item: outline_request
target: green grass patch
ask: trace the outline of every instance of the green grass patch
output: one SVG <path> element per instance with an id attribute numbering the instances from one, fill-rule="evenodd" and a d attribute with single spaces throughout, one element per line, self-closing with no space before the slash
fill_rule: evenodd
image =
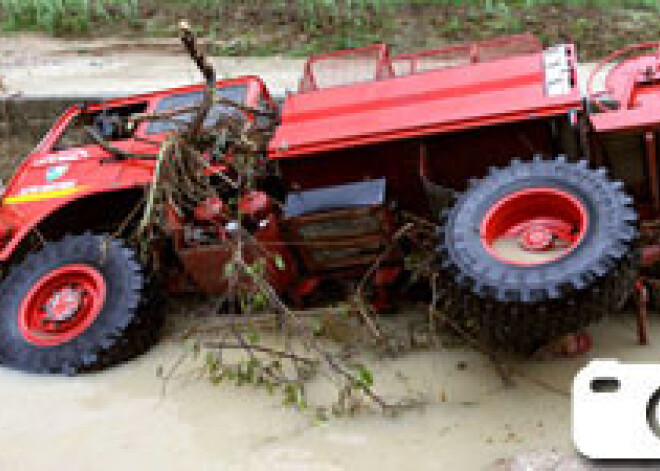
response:
<path id="1" fill-rule="evenodd" d="M 133 22 L 138 22 L 140 18 L 140 0 L 0 0 L 1 22 L 2 28 L 7 31 L 17 31 L 21 30 L 42 31 L 55 35 L 70 34 L 82 34 L 90 32 L 95 24 L 100 23 L 110 24 L 118 20 L 125 20 Z"/>
<path id="2" fill-rule="evenodd" d="M 246 2 L 241 0 L 22 0 L 0 0 L 1 24 L 4 30 L 15 31 L 22 30 L 41 31 L 56 35 L 91 33 L 95 25 L 109 26 L 119 21 L 128 22 L 137 28 L 142 22 L 147 22 L 162 9 L 181 17 L 206 15 L 219 18 L 239 10 L 246 10 Z M 372 29 L 381 25 L 385 16 L 390 16 L 398 10 L 428 6 L 476 7 L 488 12 L 497 13 L 505 17 L 517 9 L 552 5 L 561 6 L 591 7 L 607 10 L 627 8 L 660 9 L 660 0 L 621 0 L 615 1 L 597 0 L 378 0 L 255 0 L 249 3 L 253 10 L 259 10 L 275 18 L 288 18 L 295 22 L 305 31 L 313 32 L 328 26 Z"/>
<path id="3" fill-rule="evenodd" d="M 360 46 L 381 41 L 389 43 L 398 51 L 437 47 L 449 43 L 483 39 L 490 37 L 527 31 L 541 38 L 545 43 L 576 42 L 584 58 L 597 57 L 623 44 L 660 40 L 660 0 L 385 0 L 201 0 L 0 0 L 0 28 L 5 31 L 38 31 L 57 36 L 119 36 L 176 37 L 178 19 L 188 18 L 197 31 L 214 42 L 213 53 L 224 55 L 258 55 L 281 54 L 298 56 L 318 52 Z"/>

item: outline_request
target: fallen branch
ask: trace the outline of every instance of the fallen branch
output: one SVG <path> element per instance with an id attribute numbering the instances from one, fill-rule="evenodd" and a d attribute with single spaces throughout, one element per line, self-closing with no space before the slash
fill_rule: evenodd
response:
<path id="1" fill-rule="evenodd" d="M 247 274 L 251 276 L 259 290 L 266 295 L 270 302 L 292 322 L 297 329 L 301 332 L 305 331 L 305 327 L 300 320 L 282 301 L 271 285 L 262 278 L 254 274 L 253 272 L 243 260 L 236 260 L 237 265 Z M 303 336 L 301 340 L 307 349 L 314 351 L 321 357 L 330 368 L 345 379 L 352 385 L 360 385 L 363 383 L 359 379 L 336 361 L 330 353 L 320 348 L 316 342 L 311 341 L 308 336 Z M 380 406 L 382 410 L 388 410 L 393 407 L 375 393 L 370 387 L 366 386 L 361 388 L 362 392 L 369 397 L 372 401 Z"/>
<path id="2" fill-rule="evenodd" d="M 243 343 L 233 344 L 225 342 L 209 341 L 202 343 L 204 347 L 212 349 L 240 349 L 244 350 L 247 348 L 258 352 L 267 353 L 276 357 L 285 358 L 298 362 L 306 363 L 311 366 L 314 366 L 318 364 L 318 360 L 305 357 L 289 352 L 266 347 L 262 345 L 250 345 L 246 347 Z"/>

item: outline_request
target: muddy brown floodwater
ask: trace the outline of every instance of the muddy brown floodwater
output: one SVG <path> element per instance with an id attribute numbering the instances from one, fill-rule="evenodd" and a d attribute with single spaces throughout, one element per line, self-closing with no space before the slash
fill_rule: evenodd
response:
<path id="1" fill-rule="evenodd" d="M 142 358 L 99 374 L 70 378 L 34 376 L 0 368 L 0 470 L 68 469 L 72 470 L 160 469 L 239 470 L 468 470 L 489 469 L 496 460 L 527 450 L 551 450 L 572 453 L 570 434 L 570 402 L 568 396 L 541 387 L 529 378 L 537 378 L 567 393 L 574 373 L 592 357 L 615 357 L 630 361 L 649 361 L 659 357 L 660 327 L 653 322 L 651 347 L 636 346 L 634 315 L 630 314 L 609 320 L 591 330 L 596 342 L 593 352 L 581 358 L 518 362 L 514 367 L 529 377 L 517 378 L 515 387 L 505 389 L 490 363 L 476 352 L 464 349 L 450 349 L 408 354 L 398 359 L 372 361 L 377 390 L 388 397 L 420 392 L 431 401 L 424 409 L 409 411 L 393 419 L 367 412 L 351 418 L 334 419 L 319 425 L 307 415 L 281 405 L 278 398 L 250 386 L 237 387 L 227 384 L 216 386 L 195 377 L 194 364 L 185 364 L 163 394 L 162 381 L 155 376 L 158 366 L 170 366 L 181 353 L 181 345 L 167 338 Z M 328 393 L 311 388 L 311 401 Z"/>

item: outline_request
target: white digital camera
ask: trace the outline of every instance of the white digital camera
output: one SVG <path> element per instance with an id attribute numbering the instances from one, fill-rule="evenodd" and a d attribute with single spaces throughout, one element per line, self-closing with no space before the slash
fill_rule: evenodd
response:
<path id="1" fill-rule="evenodd" d="M 578 373 L 573 383 L 572 400 L 573 439 L 577 448 L 584 456 L 594 459 L 660 459 L 660 364 L 625 364 L 615 360 L 596 360 L 591 362 Z"/>

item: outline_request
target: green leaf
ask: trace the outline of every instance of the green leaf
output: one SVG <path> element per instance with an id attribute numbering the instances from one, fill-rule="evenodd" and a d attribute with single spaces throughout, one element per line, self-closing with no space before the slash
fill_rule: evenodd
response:
<path id="1" fill-rule="evenodd" d="M 312 326 L 312 333 L 317 336 L 322 334 L 324 329 L 324 326 L 322 322 L 319 318 L 313 318 L 311 322 Z"/>
<path id="2" fill-rule="evenodd" d="M 359 365 L 358 370 L 358 374 L 360 382 L 363 388 L 370 388 L 373 384 L 373 376 L 372 372 L 363 365 Z"/>
<path id="3" fill-rule="evenodd" d="M 211 374 L 217 371 L 219 367 L 219 362 L 218 358 L 215 354 L 215 353 L 210 351 L 206 353 L 205 357 L 205 361 L 207 368 Z"/>
<path id="4" fill-rule="evenodd" d="M 259 292 L 258 292 L 253 295 L 252 301 L 253 305 L 253 306 L 256 310 L 260 310 L 266 307 L 266 298 L 263 293 Z"/>
<path id="5" fill-rule="evenodd" d="M 286 383 L 284 387 L 284 396 L 283 400 L 285 405 L 291 405 L 297 403 L 298 394 L 294 385 L 290 383 Z"/>
<path id="6" fill-rule="evenodd" d="M 276 254 L 275 259 L 275 264 L 277 268 L 281 271 L 284 271 L 285 269 L 285 263 L 283 258 L 280 254 Z"/>
<path id="7" fill-rule="evenodd" d="M 260 339 L 259 333 L 251 327 L 249 331 L 247 334 L 247 338 L 249 343 L 254 345 L 258 343 Z"/>

